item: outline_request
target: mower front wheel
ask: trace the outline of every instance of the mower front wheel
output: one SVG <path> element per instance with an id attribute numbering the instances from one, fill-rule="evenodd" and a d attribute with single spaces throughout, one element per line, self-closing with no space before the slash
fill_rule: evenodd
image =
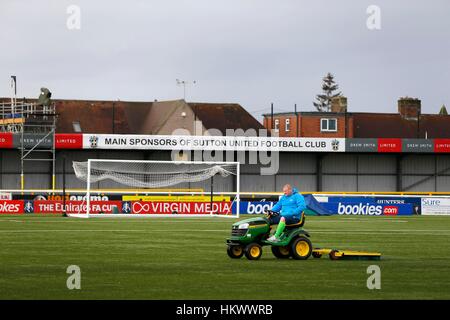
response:
<path id="1" fill-rule="evenodd" d="M 245 249 L 245 255 L 247 259 L 252 260 L 257 260 L 261 257 L 262 253 L 262 248 L 259 244 L 255 243 L 250 243 L 252 244 L 247 245 Z"/>
<path id="2" fill-rule="evenodd" d="M 308 259 L 312 252 L 312 245 L 309 239 L 305 237 L 301 236 L 300 236 L 296 238 L 291 242 L 291 255 L 293 259 L 300 260 L 304 260 Z"/>
<path id="3" fill-rule="evenodd" d="M 282 259 L 286 259 L 290 257 L 290 250 L 289 246 L 272 246 L 271 248 L 273 255 L 277 258 Z"/>
<path id="4" fill-rule="evenodd" d="M 227 253 L 229 257 L 233 259 L 237 259 L 241 258 L 244 254 L 244 248 L 240 245 L 229 245 L 227 248 Z"/>

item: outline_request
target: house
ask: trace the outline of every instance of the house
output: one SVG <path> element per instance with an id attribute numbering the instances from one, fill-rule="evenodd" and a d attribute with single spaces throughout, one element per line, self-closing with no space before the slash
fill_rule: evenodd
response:
<path id="1" fill-rule="evenodd" d="M 58 116 L 56 133 L 85 133 L 108 134 L 125 134 L 166 135 L 188 132 L 192 135 L 202 135 L 206 134 L 215 135 L 225 135 L 227 131 L 241 129 L 241 133 L 251 129 L 257 133 L 265 127 L 258 121 L 239 104 L 229 103 L 193 103 L 182 100 L 143 102 L 113 101 L 83 100 L 67 100 L 58 99 L 53 100 Z M 10 98 L 0 98 L 0 103 L 10 103 Z M 35 102 L 35 99 L 24 99 L 25 102 Z"/>
<path id="2" fill-rule="evenodd" d="M 450 138 L 450 116 L 443 114 L 421 114 L 421 100 L 407 97 L 398 99 L 398 113 L 378 113 L 356 112 L 347 112 L 347 98 L 339 97 L 333 100 L 330 112 L 304 112 L 278 113 L 264 114 L 263 126 L 270 130 L 277 132 L 280 137 L 315 137 L 338 138 L 428 138 Z"/>

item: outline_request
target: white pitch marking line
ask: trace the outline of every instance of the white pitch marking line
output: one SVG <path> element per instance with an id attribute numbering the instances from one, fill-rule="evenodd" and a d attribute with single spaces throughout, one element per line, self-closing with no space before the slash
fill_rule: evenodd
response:
<path id="1" fill-rule="evenodd" d="M 66 233 L 73 232 L 140 232 L 149 233 L 150 231 L 148 230 L 124 229 L 104 230 L 105 229 L 100 230 L 88 229 L 85 230 L 81 229 L 76 229 L 62 230 L 58 229 L 50 230 L 37 229 L 35 230 L 0 230 L 0 233 L 40 233 L 44 232 L 48 233 L 55 232 L 68 232 Z M 200 232 L 198 231 L 207 232 L 227 232 L 230 230 L 209 230 L 189 229 L 184 230 L 175 230 L 178 232 Z M 167 230 L 151 230 L 152 234 L 154 232 L 167 232 Z"/>
<path id="2" fill-rule="evenodd" d="M 366 222 L 371 223 L 378 222 L 389 221 L 389 223 L 398 222 L 409 222 L 406 220 L 397 220 L 385 219 L 376 221 L 372 220 L 360 220 L 357 219 L 353 220 L 348 220 L 350 221 L 342 220 L 337 220 L 333 221 L 329 220 L 323 221 L 313 220 L 309 220 L 309 223 L 339 223 L 362 222 Z"/>
<path id="3" fill-rule="evenodd" d="M 364 234 L 368 235 L 377 234 L 381 234 L 400 235 L 422 233 L 420 234 L 428 235 L 445 236 L 450 235 L 450 230 L 397 230 L 396 229 L 383 231 L 377 230 L 315 230 L 311 231 L 312 234 L 316 233 L 331 234 Z M 11 233 L 38 233 L 65 232 L 69 233 L 78 232 L 129 232 L 142 233 L 167 232 L 167 230 L 152 230 L 120 229 L 112 229 L 110 230 L 98 229 L 36 229 L 34 230 L 0 230 L 0 233 L 6 234 Z M 229 232 L 229 229 L 182 229 L 175 231 L 179 232 Z"/>

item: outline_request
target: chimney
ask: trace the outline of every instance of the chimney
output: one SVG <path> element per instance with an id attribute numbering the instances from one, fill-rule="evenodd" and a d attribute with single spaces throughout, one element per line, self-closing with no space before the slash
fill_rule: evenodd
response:
<path id="1" fill-rule="evenodd" d="M 414 98 L 407 97 L 403 97 L 398 100 L 398 111 L 401 116 L 406 119 L 415 120 L 417 120 L 418 117 L 421 113 L 421 100 Z"/>
<path id="2" fill-rule="evenodd" d="M 332 98 L 331 103 L 331 112 L 339 113 L 343 113 L 347 112 L 347 97 L 343 96 L 340 96 Z"/>

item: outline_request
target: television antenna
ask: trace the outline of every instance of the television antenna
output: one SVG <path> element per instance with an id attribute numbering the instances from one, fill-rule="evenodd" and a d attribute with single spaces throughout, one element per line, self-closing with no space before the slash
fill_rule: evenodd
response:
<path id="1" fill-rule="evenodd" d="M 176 82 L 178 86 L 183 86 L 183 99 L 186 100 L 186 85 L 193 85 L 197 83 L 198 82 L 194 80 L 192 82 L 184 80 L 176 79 Z"/>

